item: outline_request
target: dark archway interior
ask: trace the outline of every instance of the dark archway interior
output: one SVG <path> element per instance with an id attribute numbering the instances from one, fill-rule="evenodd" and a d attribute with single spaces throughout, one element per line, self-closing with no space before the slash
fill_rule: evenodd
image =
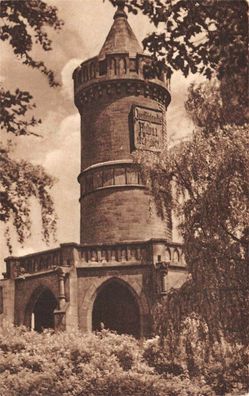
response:
<path id="1" fill-rule="evenodd" d="M 139 308 L 135 298 L 127 287 L 118 282 L 114 281 L 101 288 L 103 289 L 98 294 L 93 305 L 92 322 L 92 327 L 94 331 L 101 330 L 102 323 L 104 324 L 104 328 L 115 331 L 119 334 L 128 334 L 136 337 L 140 337 L 140 321 Z"/>
<path id="2" fill-rule="evenodd" d="M 44 329 L 50 328 L 54 329 L 54 316 L 53 312 L 54 310 L 57 306 L 57 301 L 52 292 L 48 289 L 47 289 L 42 292 L 37 301 L 35 305 L 33 313 L 34 313 L 34 330 L 40 332 Z"/>

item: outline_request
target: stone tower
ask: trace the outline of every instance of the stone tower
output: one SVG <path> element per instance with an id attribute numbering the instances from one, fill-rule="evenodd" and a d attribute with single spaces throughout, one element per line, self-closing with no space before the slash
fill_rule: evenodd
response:
<path id="1" fill-rule="evenodd" d="M 84 331 L 99 330 L 104 323 L 105 327 L 118 332 L 131 334 L 137 337 L 150 336 L 152 328 L 152 308 L 170 288 L 180 286 L 187 276 L 181 244 L 172 242 L 170 214 L 163 220 L 158 214 L 153 197 L 142 179 L 139 167 L 135 163 L 133 154 L 146 151 L 158 153 L 167 144 L 166 127 L 166 112 L 170 97 L 164 70 L 155 76 L 151 72 L 151 58 L 144 54 L 127 20 L 123 1 L 118 1 L 119 5 L 114 16 L 114 22 L 99 55 L 82 63 L 73 73 L 75 98 L 75 103 L 81 115 L 81 171 L 78 179 L 80 184 L 81 220 L 80 244 L 72 243 L 61 244 L 58 248 L 20 257 L 7 257 L 4 278 L 0 283 L 0 323 L 4 318 L 18 325 L 23 324 L 38 331 L 48 327 L 67 330 L 78 328 Z"/>
<path id="2" fill-rule="evenodd" d="M 151 63 L 151 59 L 144 54 L 127 20 L 127 16 L 121 2 L 114 16 L 114 22 L 99 55 L 82 63 L 74 72 L 75 103 L 81 115 L 81 171 L 79 178 L 81 189 L 81 234 L 80 239 L 81 243 L 98 243 L 145 240 L 152 238 L 160 238 L 171 239 L 171 231 L 170 222 L 163 220 L 158 216 L 154 202 L 144 185 L 137 168 L 132 159 L 132 153 L 136 150 L 150 150 L 159 152 L 166 142 L 166 110 L 170 100 L 170 95 L 168 90 L 164 70 L 158 77 L 150 79 L 146 78 L 146 71 Z"/>

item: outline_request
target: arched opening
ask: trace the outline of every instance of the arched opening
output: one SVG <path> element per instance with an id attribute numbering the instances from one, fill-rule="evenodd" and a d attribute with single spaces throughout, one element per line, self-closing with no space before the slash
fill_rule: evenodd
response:
<path id="1" fill-rule="evenodd" d="M 111 59 L 111 68 L 113 72 L 113 74 L 115 74 L 116 76 L 117 72 L 117 63 L 115 58 Z"/>
<path id="2" fill-rule="evenodd" d="M 103 286 L 98 293 L 93 305 L 92 318 L 92 328 L 94 331 L 99 330 L 103 327 L 115 331 L 119 334 L 128 334 L 136 337 L 140 337 L 140 318 L 139 307 L 135 297 L 128 286 L 116 280 L 112 280 Z"/>
<path id="3" fill-rule="evenodd" d="M 126 72 L 126 60 L 125 58 L 121 58 L 119 62 L 119 68 L 120 74 L 125 74 Z"/>
<path id="4" fill-rule="evenodd" d="M 52 292 L 48 289 L 46 287 L 39 296 L 34 306 L 31 318 L 31 325 L 33 330 L 40 332 L 44 329 L 50 328 L 54 329 L 54 311 L 57 306 L 57 301 L 55 297 Z"/>

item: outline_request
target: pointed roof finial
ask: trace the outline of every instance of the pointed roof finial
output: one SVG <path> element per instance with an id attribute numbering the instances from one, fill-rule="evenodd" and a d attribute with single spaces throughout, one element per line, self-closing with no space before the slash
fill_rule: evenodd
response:
<path id="1" fill-rule="evenodd" d="M 126 12 L 124 11 L 125 3 L 127 1 L 123 0 L 116 0 L 116 4 L 118 7 L 116 12 L 115 13 L 113 18 L 115 19 L 119 17 L 123 17 L 128 18 Z"/>
<path id="2" fill-rule="evenodd" d="M 133 56 L 144 53 L 138 41 L 129 24 L 127 19 L 127 15 L 124 10 L 126 2 L 125 0 L 116 0 L 116 4 L 118 7 L 114 16 L 114 21 L 103 46 L 99 54 L 99 58 L 102 59 L 108 54 L 115 54 L 127 53 Z"/>

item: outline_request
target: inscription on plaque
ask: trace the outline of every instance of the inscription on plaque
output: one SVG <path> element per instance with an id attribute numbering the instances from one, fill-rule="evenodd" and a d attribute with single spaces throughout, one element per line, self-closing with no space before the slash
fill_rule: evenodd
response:
<path id="1" fill-rule="evenodd" d="M 159 110 L 155 110 L 138 106 L 133 106 L 133 112 L 134 146 L 135 149 L 140 149 L 152 151 L 156 152 L 160 152 L 162 147 L 163 137 L 163 113 Z"/>

